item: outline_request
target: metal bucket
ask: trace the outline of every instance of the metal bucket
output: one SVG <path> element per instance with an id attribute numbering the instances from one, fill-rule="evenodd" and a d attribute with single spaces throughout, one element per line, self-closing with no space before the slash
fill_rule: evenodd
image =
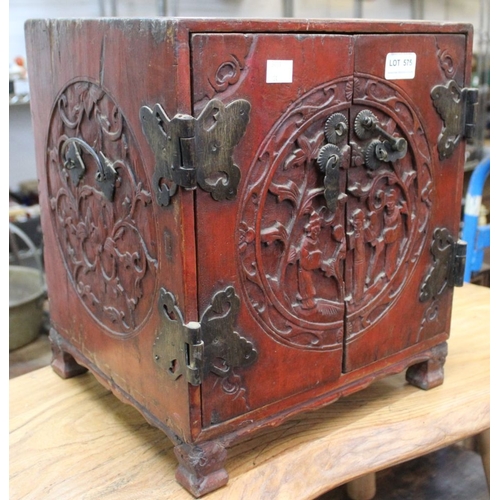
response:
<path id="1" fill-rule="evenodd" d="M 27 266 L 9 265 L 9 351 L 19 348 L 35 340 L 40 333 L 44 316 L 44 303 L 46 296 L 45 283 L 41 261 L 31 240 L 26 234 L 14 225 L 9 224 L 10 232 L 23 240 L 31 251 L 39 269 Z"/>
<path id="2" fill-rule="evenodd" d="M 19 348 L 31 342 L 37 338 L 40 333 L 43 317 L 43 306 L 45 298 L 45 289 L 41 280 L 40 271 L 33 268 L 22 266 L 9 266 L 9 351 Z"/>

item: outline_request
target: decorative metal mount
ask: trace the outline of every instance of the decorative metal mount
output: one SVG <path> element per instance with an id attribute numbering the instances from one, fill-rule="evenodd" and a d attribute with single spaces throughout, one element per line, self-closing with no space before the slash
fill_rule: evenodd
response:
<path id="1" fill-rule="evenodd" d="M 257 357 L 257 353 L 252 343 L 241 336 L 233 329 L 240 306 L 240 299 L 235 293 L 234 288 L 230 286 L 224 290 L 216 293 L 212 299 L 211 304 L 203 314 L 200 323 L 194 322 L 184 323 L 183 316 L 177 305 L 174 295 L 165 289 L 161 288 L 158 306 L 163 319 L 163 324 L 155 340 L 153 347 L 153 355 L 156 362 L 173 380 L 177 380 L 180 376 L 185 376 L 191 385 L 200 385 L 210 372 L 221 377 L 227 377 L 234 368 L 248 365 L 254 362 Z"/>
<path id="2" fill-rule="evenodd" d="M 443 127 L 438 139 L 438 150 L 441 161 L 442 160 L 451 156 L 462 137 L 471 138 L 474 136 L 477 117 L 478 89 L 464 88 L 462 90 L 454 80 L 450 80 L 446 86 L 439 85 L 434 87 L 431 92 L 431 96 L 434 106 L 444 122 Z"/>
<path id="3" fill-rule="evenodd" d="M 327 207 L 332 211 L 336 209 L 340 193 L 339 188 L 340 170 L 341 161 L 343 153 L 339 146 L 346 136 L 348 131 L 348 125 L 347 118 L 341 113 L 335 113 L 328 118 L 325 127 L 325 136 L 328 142 L 320 150 L 317 159 L 321 172 L 325 174 L 324 181 L 324 195 Z"/>
<path id="4" fill-rule="evenodd" d="M 153 180 L 156 189 L 157 201 L 162 206 L 167 206 L 179 186 L 189 189 L 195 189 L 197 184 L 204 190 L 210 193 L 215 200 L 235 199 L 241 175 L 238 166 L 233 163 L 232 155 L 234 149 L 244 134 L 248 123 L 251 106 L 247 100 L 237 100 L 227 105 L 214 98 L 205 107 L 197 118 L 184 114 L 177 114 L 170 120 L 160 104 L 155 104 L 152 109 L 144 105 L 140 111 L 142 129 L 155 155 L 156 165 Z"/>
<path id="5" fill-rule="evenodd" d="M 354 124 L 354 130 L 359 139 L 365 140 L 375 136 L 382 136 L 385 140 L 374 140 L 369 143 L 364 152 L 365 162 L 366 166 L 371 170 L 375 170 L 379 168 L 383 162 L 389 163 L 403 158 L 407 152 L 407 142 L 404 138 L 392 136 L 382 128 L 376 116 L 370 110 L 362 110 L 357 114 Z"/>
<path id="6" fill-rule="evenodd" d="M 86 168 L 82 155 L 82 150 L 91 156 L 97 165 L 97 172 L 95 178 L 103 194 L 109 201 L 113 201 L 115 190 L 115 182 L 118 175 L 111 161 L 100 151 L 97 154 L 92 147 L 82 139 L 76 137 L 72 137 L 65 140 L 63 144 L 62 149 L 64 160 L 64 166 L 67 170 L 74 185 L 77 186 L 85 174 Z"/>
<path id="7" fill-rule="evenodd" d="M 425 301 L 429 299 L 435 299 L 444 291 L 447 286 L 463 286 L 466 250 L 467 245 L 465 241 L 461 240 L 455 241 L 449 231 L 444 228 L 437 228 L 434 232 L 431 247 L 431 252 L 434 257 L 434 263 L 421 288 L 420 297 L 420 301 Z"/>

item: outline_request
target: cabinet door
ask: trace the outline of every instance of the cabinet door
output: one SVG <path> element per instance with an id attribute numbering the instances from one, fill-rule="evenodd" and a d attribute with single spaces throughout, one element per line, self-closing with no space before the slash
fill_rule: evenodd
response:
<path id="1" fill-rule="evenodd" d="M 221 125 L 241 99 L 251 104 L 250 121 L 232 156 L 241 178 L 237 191 L 216 202 L 207 190 L 196 192 L 197 255 L 200 311 L 211 317 L 230 318 L 234 346 L 211 346 L 211 367 L 202 389 L 204 427 L 270 404 L 280 407 L 280 401 L 323 390 L 341 376 L 426 341 L 444 340 L 448 336 L 452 288 L 438 285 L 431 294 L 425 290 L 439 263 L 439 251 L 458 235 L 462 176 L 456 165 L 461 165 L 465 147 L 462 140 L 443 154 L 443 121 L 436 98 L 436 88 L 464 87 L 466 39 L 463 35 L 383 35 L 197 34 L 191 38 L 194 113 L 208 131 Z M 229 180 L 222 175 L 209 180 L 214 187 Z M 240 352 L 231 362 L 228 354 Z"/>
<path id="2" fill-rule="evenodd" d="M 361 35 L 355 37 L 354 91 L 350 117 L 350 143 L 352 151 L 352 160 L 348 172 L 346 214 L 347 251 L 346 260 L 346 336 L 345 371 L 351 371 L 438 335 L 448 335 L 452 287 L 446 286 L 432 297 L 425 293 L 425 283 L 437 264 L 435 247 L 449 244 L 446 240 L 457 239 L 462 189 L 463 141 L 446 157 L 440 158 L 439 151 L 444 124 L 439 112 L 435 89 L 446 87 L 452 79 L 461 89 L 464 85 L 466 39 L 461 35 Z"/>
<path id="3" fill-rule="evenodd" d="M 237 195 L 216 202 L 209 193 L 198 189 L 196 193 L 197 249 L 200 312 L 211 317 L 231 319 L 232 346 L 211 347 L 211 368 L 202 385 L 203 425 L 208 426 L 272 403 L 275 412 L 282 401 L 338 379 L 342 370 L 344 315 L 345 196 L 341 196 L 334 211 L 327 207 L 324 194 L 324 175 L 316 161 L 325 142 L 325 124 L 331 115 L 346 113 L 351 101 L 353 64 L 352 37 L 336 35 L 268 34 L 195 34 L 191 40 L 193 76 L 194 115 L 206 122 L 206 129 L 223 125 L 223 117 L 240 98 L 251 103 L 250 119 L 244 135 L 231 155 L 241 174 Z M 345 191 L 349 151 L 346 132 L 336 141 L 340 156 L 333 183 L 340 194 Z M 249 349 L 249 341 L 253 351 L 246 354 L 256 362 L 245 367 L 244 354 L 227 361 L 231 349 Z"/>

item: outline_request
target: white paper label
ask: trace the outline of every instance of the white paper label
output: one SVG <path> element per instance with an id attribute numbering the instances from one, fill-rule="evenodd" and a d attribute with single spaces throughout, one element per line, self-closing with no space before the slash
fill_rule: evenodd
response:
<path id="1" fill-rule="evenodd" d="M 408 79 L 412 79 L 415 77 L 416 65 L 416 53 L 390 53 L 386 55 L 385 72 L 385 79 L 389 80 Z"/>
<path id="2" fill-rule="evenodd" d="M 267 60 L 266 83 L 293 83 L 293 60 Z"/>

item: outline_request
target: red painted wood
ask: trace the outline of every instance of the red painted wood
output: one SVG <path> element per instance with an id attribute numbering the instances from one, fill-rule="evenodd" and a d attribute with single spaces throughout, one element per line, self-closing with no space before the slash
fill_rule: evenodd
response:
<path id="1" fill-rule="evenodd" d="M 233 201 L 217 205 L 207 193 L 197 192 L 197 242 L 200 273 L 200 304 L 207 304 L 220 283 L 237 284 L 243 307 L 238 322 L 239 329 L 255 340 L 259 354 L 258 369 L 245 368 L 241 397 L 226 405 L 227 396 L 216 377 L 209 378 L 203 386 L 204 426 L 210 425 L 211 412 L 222 420 L 339 378 L 341 374 L 344 306 L 342 283 L 343 268 L 326 270 L 327 262 L 340 250 L 329 235 L 343 224 L 343 208 L 334 217 L 325 209 L 323 195 L 311 197 L 324 181 L 315 161 L 319 143 L 324 143 L 324 123 L 330 114 L 348 107 L 346 93 L 353 66 L 352 39 L 347 36 L 270 34 L 225 36 L 214 34 L 192 36 L 193 51 L 194 95 L 218 98 L 228 102 L 239 97 L 252 103 L 251 119 L 234 159 L 243 171 L 239 196 Z M 289 84 L 266 83 L 267 60 L 286 60 L 293 57 L 293 82 Z M 316 246 L 317 260 L 307 265 L 301 253 L 307 225 L 327 225 L 320 242 L 309 242 L 311 249 Z M 232 84 L 229 79 L 217 94 L 213 91 L 219 68 L 223 68 L 226 61 L 232 62 L 238 56 L 235 66 L 243 68 Z M 345 54 L 345 57 L 330 57 L 329 54 Z M 267 389 L 255 391 L 253 386 Z"/>
<path id="2" fill-rule="evenodd" d="M 77 373 L 79 364 L 88 368 L 121 399 L 134 405 L 153 424 L 164 430 L 179 448 L 179 480 L 197 496 L 226 483 L 221 446 L 228 446 L 265 427 L 368 386 L 374 379 L 411 367 L 409 381 L 424 388 L 441 383 L 449 329 L 452 287 L 430 300 L 420 300 L 422 286 L 435 261 L 431 249 L 435 228 L 446 228 L 455 240 L 458 236 L 464 154 L 463 139 L 450 157 L 440 160 L 437 143 L 444 124 L 431 99 L 432 89 L 453 79 L 460 88 L 469 85 L 473 29 L 467 24 L 309 20 L 113 20 L 29 21 L 26 28 L 31 94 L 54 349 L 54 368 L 61 374 Z M 208 130 L 237 99 L 250 102 L 249 122 L 231 158 L 241 174 L 235 196 L 219 200 L 203 189 L 173 191 L 169 206 L 162 206 L 157 197 L 158 186 L 172 185 L 164 179 L 155 182 L 155 166 L 161 156 L 141 126 L 141 107 L 160 105 L 164 111 L 163 128 L 172 127 L 179 112 L 198 118 L 210 100 L 218 99 L 213 116 L 202 125 Z M 186 334 L 189 322 L 202 322 L 205 352 L 211 352 L 200 387 L 187 382 L 182 356 L 163 362 L 173 336 Z M 406 139 L 409 148 L 405 156 L 371 170 L 365 152 L 374 138 L 356 128 L 356 116 L 368 109 L 388 135 Z M 64 165 L 68 138 L 79 138 L 110 161 L 118 173 L 113 202 L 101 196 L 96 159 L 86 150 L 80 150 L 86 169 L 76 186 Z M 316 159 L 334 143 L 339 149 L 337 207 L 326 207 L 324 176 Z M 384 71 L 387 53 L 416 53 L 415 78 L 387 79 Z M 268 76 L 282 78 L 284 73 L 268 70 L 268 61 L 294 61 L 290 81 L 269 83 Z M 346 134 L 325 136 L 326 121 L 335 113 L 346 117 Z M 226 316 L 224 336 L 209 344 L 222 316 Z M 210 154 L 226 144 L 208 144 L 204 149 Z M 235 346 L 234 359 L 224 350 L 228 344 Z"/>

